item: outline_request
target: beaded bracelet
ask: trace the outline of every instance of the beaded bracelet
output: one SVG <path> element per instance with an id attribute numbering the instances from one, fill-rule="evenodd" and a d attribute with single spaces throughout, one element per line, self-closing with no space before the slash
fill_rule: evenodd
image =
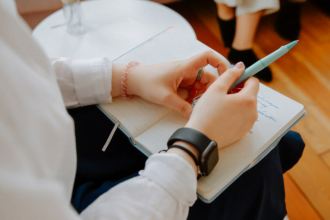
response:
<path id="1" fill-rule="evenodd" d="M 129 100 L 132 96 L 133 95 L 128 95 L 127 92 L 127 77 L 129 69 L 133 67 L 142 65 L 141 63 L 136 61 L 131 61 L 133 62 L 128 63 L 124 69 L 121 83 L 121 94 L 123 99 L 125 100 Z"/>

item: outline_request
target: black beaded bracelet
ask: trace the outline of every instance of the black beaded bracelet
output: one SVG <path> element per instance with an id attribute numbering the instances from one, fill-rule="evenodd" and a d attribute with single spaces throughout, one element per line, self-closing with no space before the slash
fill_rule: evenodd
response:
<path id="1" fill-rule="evenodd" d="M 191 156 L 191 157 L 194 161 L 197 167 L 198 166 L 199 166 L 198 160 L 197 159 L 193 153 L 184 147 L 183 147 L 179 145 L 172 145 L 168 147 L 168 151 L 170 148 L 178 148 L 184 151 Z"/>

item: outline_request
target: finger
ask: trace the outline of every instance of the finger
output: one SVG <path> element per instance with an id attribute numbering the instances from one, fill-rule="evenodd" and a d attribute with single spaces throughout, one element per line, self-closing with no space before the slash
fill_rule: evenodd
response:
<path id="1" fill-rule="evenodd" d="M 205 86 L 199 81 L 197 81 L 193 84 L 193 88 L 197 90 L 203 89 Z"/>
<path id="2" fill-rule="evenodd" d="M 196 95 L 197 91 L 196 89 L 193 89 L 189 91 L 189 96 L 194 97 Z"/>
<path id="3" fill-rule="evenodd" d="M 217 68 L 219 75 L 221 75 L 227 68 L 227 66 L 224 60 L 221 59 L 220 56 L 216 55 L 213 51 L 210 50 L 196 55 L 187 60 L 188 61 L 187 63 L 192 70 L 192 71 L 197 70 L 198 72 L 198 69 L 206 66 L 209 64 L 215 68 Z"/>
<path id="4" fill-rule="evenodd" d="M 241 91 L 243 89 L 241 88 L 236 88 L 235 86 L 235 88 L 227 92 L 227 94 L 235 94 Z"/>
<path id="5" fill-rule="evenodd" d="M 215 86 L 222 91 L 227 93 L 227 92 L 234 82 L 243 74 L 244 70 L 245 70 L 244 65 L 242 62 L 238 62 L 233 68 L 229 69 L 220 76 L 215 83 Z"/>
<path id="6" fill-rule="evenodd" d="M 191 104 L 193 100 L 196 96 L 197 90 L 195 89 L 193 89 L 189 91 L 189 97 L 185 99 L 187 102 Z"/>
<path id="7" fill-rule="evenodd" d="M 194 89 L 199 90 L 206 88 L 204 87 L 208 88 L 212 83 L 216 81 L 217 77 L 217 76 L 212 73 L 212 72 L 208 70 L 204 70 L 202 76 L 200 80 L 196 80 L 192 83 L 194 84 L 189 84 L 187 87 L 187 82 L 179 84 L 181 85 L 179 86 L 186 88 L 188 90 Z M 197 76 L 197 73 L 196 74 Z"/>
<path id="8" fill-rule="evenodd" d="M 200 80 L 200 83 L 203 85 L 205 85 L 206 89 L 214 82 L 216 81 L 217 77 L 218 76 L 216 76 L 210 71 L 206 69 L 204 69 L 204 72 Z"/>
<path id="9" fill-rule="evenodd" d="M 187 99 L 189 96 L 189 91 L 186 89 L 182 88 L 178 88 L 177 93 L 182 99 Z"/>
<path id="10" fill-rule="evenodd" d="M 202 94 L 205 93 L 206 89 L 205 87 L 204 89 L 198 90 L 197 94 L 195 95 L 198 96 Z"/>
<path id="11" fill-rule="evenodd" d="M 257 96 L 259 89 L 259 80 L 254 77 L 250 77 L 245 83 L 243 88 L 242 89 L 239 93 L 245 94 L 250 96 L 252 95 L 253 97 L 257 97 Z"/>
<path id="12" fill-rule="evenodd" d="M 244 85 L 246 81 L 245 79 L 244 81 L 235 86 L 234 88 L 227 92 L 229 93 L 226 94 L 234 94 L 240 92 L 244 86 Z"/>
<path id="13" fill-rule="evenodd" d="M 177 95 L 176 94 L 172 94 L 174 95 L 171 95 L 169 101 L 166 106 L 167 106 L 179 112 L 185 116 L 186 118 L 190 118 L 189 117 L 192 112 L 193 108 L 189 102 L 188 104 L 188 102 Z"/>
<path id="14" fill-rule="evenodd" d="M 247 80 L 245 80 L 234 87 L 237 89 L 242 89 L 243 88 L 246 81 Z"/>

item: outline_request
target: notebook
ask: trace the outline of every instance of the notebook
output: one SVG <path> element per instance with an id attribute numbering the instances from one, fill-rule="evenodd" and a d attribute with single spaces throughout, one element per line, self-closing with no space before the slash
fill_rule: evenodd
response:
<path id="1" fill-rule="evenodd" d="M 242 174 L 247 170 L 253 166 L 265 156 L 275 147 L 278 142 L 306 113 L 304 106 L 260 83 L 260 89 L 258 95 L 258 119 L 251 130 L 240 140 L 231 145 L 219 150 L 219 162 L 209 176 L 205 177 L 201 177 L 198 181 L 197 192 L 200 199 L 207 203 L 211 202 Z M 110 118 L 115 123 L 119 122 L 119 127 L 129 138 L 133 145 L 146 155 L 149 156 L 167 148 L 166 142 L 173 132 L 187 123 L 187 119 L 183 117 L 180 113 L 162 106 L 147 101 L 134 95 L 131 100 L 127 101 L 119 97 L 114 98 L 112 104 L 102 104 L 98 106 L 102 112 Z M 171 28 L 160 33 L 142 44 L 119 57 L 113 62 L 126 64 L 132 61 L 139 61 L 144 65 L 148 65 L 178 60 L 186 59 L 201 52 L 212 49 L 195 39 L 184 38 L 178 29 Z M 217 76 L 217 70 L 210 66 L 205 67 Z M 228 69 L 232 65 L 221 55 L 214 51 L 226 62 Z"/>

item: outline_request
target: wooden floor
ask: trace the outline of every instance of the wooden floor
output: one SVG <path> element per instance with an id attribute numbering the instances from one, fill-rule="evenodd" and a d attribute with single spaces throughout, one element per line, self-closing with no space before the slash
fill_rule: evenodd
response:
<path id="1" fill-rule="evenodd" d="M 309 3 L 303 7 L 302 22 L 302 29 L 299 44 L 286 55 L 270 66 L 274 76 L 274 80 L 266 85 L 303 104 L 308 113 L 306 117 L 295 126 L 293 130 L 300 132 L 306 144 L 306 148 L 302 158 L 296 166 L 285 175 L 286 202 L 289 220 L 316 220 L 321 219 L 330 220 L 330 18 L 313 5 Z M 212 0 L 191 0 L 169 5 L 169 6 L 185 17 L 193 27 L 199 40 L 226 56 L 228 51 L 223 47 L 217 22 L 215 5 Z M 274 32 L 273 24 L 277 14 L 268 16 L 263 17 L 260 23 L 256 37 L 254 47 L 256 54 L 261 58 L 289 42 L 282 39 Z"/>
<path id="2" fill-rule="evenodd" d="M 296 166 L 285 175 L 286 201 L 289 220 L 316 220 L 321 219 L 330 220 L 330 72 L 330 18 L 321 12 L 313 4 L 308 3 L 303 7 L 302 22 L 303 27 L 299 44 L 286 55 L 270 66 L 274 76 L 274 80 L 266 85 L 291 98 L 303 104 L 308 113 L 306 117 L 295 126 L 293 130 L 300 132 L 306 144 L 306 148 L 302 158 Z M 215 15 L 215 6 L 212 0 L 190 0 L 168 5 L 187 19 L 194 29 L 199 40 L 226 56 L 228 51 L 223 47 L 218 26 Z M 256 37 L 254 49 L 260 59 L 288 42 L 280 38 L 274 31 L 273 24 L 277 14 L 262 17 Z M 53 11 L 26 14 L 22 16 L 32 28 Z"/>

